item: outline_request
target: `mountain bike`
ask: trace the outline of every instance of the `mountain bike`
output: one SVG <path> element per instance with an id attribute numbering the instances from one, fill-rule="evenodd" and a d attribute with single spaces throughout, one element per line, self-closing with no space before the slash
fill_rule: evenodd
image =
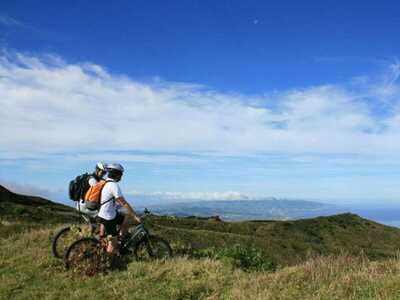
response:
<path id="1" fill-rule="evenodd" d="M 86 236 L 93 236 L 98 233 L 99 225 L 94 216 L 87 215 L 83 213 L 79 212 L 79 214 L 87 225 L 86 227 L 85 224 L 79 225 L 68 226 L 61 229 L 57 232 L 52 241 L 52 252 L 55 257 L 60 259 L 64 258 L 66 252 L 69 246 L 75 241 L 79 238 Z"/>
<path id="2" fill-rule="evenodd" d="M 130 256 L 138 260 L 142 261 L 158 259 L 167 259 L 173 256 L 172 248 L 169 243 L 162 238 L 152 234 L 150 234 L 143 223 L 131 228 L 123 240 L 119 240 L 119 250 L 122 257 L 128 257 Z M 71 245 L 66 252 L 64 257 L 66 269 L 72 269 L 76 272 L 88 275 L 93 275 L 105 268 L 105 262 L 109 256 L 106 252 L 107 245 L 107 241 L 104 237 L 99 239 L 92 237 L 87 237 L 78 240 L 71 244 Z"/>

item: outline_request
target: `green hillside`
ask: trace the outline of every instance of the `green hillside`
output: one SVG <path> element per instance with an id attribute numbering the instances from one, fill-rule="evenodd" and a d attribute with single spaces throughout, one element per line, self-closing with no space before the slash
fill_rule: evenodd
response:
<path id="1" fill-rule="evenodd" d="M 235 268 L 221 260 L 214 260 L 206 258 L 192 259 L 185 257 L 177 257 L 171 260 L 155 262 L 132 262 L 124 270 L 110 272 L 106 274 L 83 278 L 65 271 L 61 262 L 51 256 L 49 243 L 57 228 L 43 228 L 13 235 L 5 239 L 0 239 L 0 299 L 144 299 L 148 300 L 179 299 L 294 299 L 400 299 L 400 262 L 397 258 L 371 262 L 366 256 L 352 256 L 344 254 L 337 256 L 316 257 L 296 266 L 279 268 L 276 272 L 248 272 Z"/>
<path id="2" fill-rule="evenodd" d="M 52 257 L 50 250 L 51 240 L 58 229 L 79 219 L 73 209 L 42 198 L 18 195 L 1 187 L 0 209 L 0 299 L 54 299 L 59 298 L 78 299 L 87 298 L 110 299 L 118 298 L 125 299 L 399 299 L 400 295 L 398 250 L 400 246 L 400 230 L 370 221 L 353 214 L 347 214 L 292 221 L 264 221 L 226 222 L 213 218 L 181 218 L 152 215 L 146 220 L 152 232 L 162 236 L 171 242 L 176 255 L 173 260 L 156 262 L 132 262 L 124 269 L 83 279 L 65 270 L 61 261 Z M 259 263 L 267 262 L 276 267 L 264 269 L 246 269 L 236 262 L 244 258 Z M 245 249 L 240 258 L 229 256 L 233 249 Z"/>
<path id="3" fill-rule="evenodd" d="M 311 257 L 322 255 L 337 255 L 343 252 L 356 255 L 362 252 L 371 259 L 394 257 L 400 247 L 400 229 L 379 224 L 352 214 L 342 214 L 333 216 L 291 221 L 226 222 L 188 218 L 154 217 L 155 228 L 164 236 L 190 248 L 229 247 L 239 244 L 260 249 L 265 253 L 265 257 L 274 261 L 281 265 L 292 265 L 302 262 Z"/>
<path id="4" fill-rule="evenodd" d="M 356 255 L 362 252 L 371 259 L 387 258 L 394 257 L 400 246 L 400 229 L 379 224 L 352 214 L 342 214 L 332 216 L 290 221 L 258 221 L 226 222 L 213 218 L 151 216 L 148 222 L 152 230 L 163 236 L 175 244 L 176 251 L 186 253 L 200 249 L 213 249 L 230 248 L 238 244 L 246 248 L 255 248 L 261 251 L 264 257 L 280 265 L 291 265 L 300 263 L 311 257 L 322 255 L 337 255 L 343 252 Z M 62 223 L 78 222 L 82 221 L 73 208 L 41 198 L 16 194 L 0 186 L 0 216 L 3 225 L 0 226 L 0 232 L 11 232 L 15 229 Z M 4 225 L 7 221 L 9 226 Z"/>
<path id="5" fill-rule="evenodd" d="M 30 223 L 60 223 L 78 220 L 74 209 L 68 206 L 50 201 L 41 197 L 22 195 L 14 193 L 0 185 L 0 216 L 4 221 L 4 219 Z"/>
<path id="6" fill-rule="evenodd" d="M 79 221 L 80 219 L 73 208 L 39 197 L 16 194 L 12 192 L 0 185 L 0 236 L 6 236 L 15 232 L 19 232 L 31 228 L 36 228 L 45 225 Z"/>

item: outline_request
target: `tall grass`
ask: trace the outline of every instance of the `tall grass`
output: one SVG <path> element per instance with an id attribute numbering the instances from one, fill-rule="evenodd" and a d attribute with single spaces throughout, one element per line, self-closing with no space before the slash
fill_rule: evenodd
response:
<path id="1" fill-rule="evenodd" d="M 335 256 L 315 257 L 300 265 L 281 268 L 274 272 L 246 272 L 237 268 L 233 268 L 222 260 L 216 260 L 208 258 L 192 259 L 185 257 L 178 257 L 168 261 L 146 262 L 131 262 L 125 270 L 109 272 L 92 277 L 79 277 L 64 270 L 62 263 L 51 256 L 50 241 L 56 229 L 50 228 L 34 229 L 14 233 L 0 240 L 0 299 L 146 299 L 400 299 L 400 260 L 395 258 L 373 263 L 365 255 L 353 256 L 343 253 Z"/>

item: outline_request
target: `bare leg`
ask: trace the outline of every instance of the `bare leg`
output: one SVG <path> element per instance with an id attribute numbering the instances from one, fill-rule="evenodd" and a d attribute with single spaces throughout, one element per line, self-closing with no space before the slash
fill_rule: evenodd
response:
<path id="1" fill-rule="evenodd" d="M 105 237 L 105 229 L 104 225 L 100 223 L 99 226 L 99 236 L 102 237 L 100 238 Z"/>
<path id="2" fill-rule="evenodd" d="M 117 242 L 117 237 L 113 237 L 115 236 L 111 237 L 108 237 L 107 252 L 111 254 L 117 254 L 118 247 Z"/>

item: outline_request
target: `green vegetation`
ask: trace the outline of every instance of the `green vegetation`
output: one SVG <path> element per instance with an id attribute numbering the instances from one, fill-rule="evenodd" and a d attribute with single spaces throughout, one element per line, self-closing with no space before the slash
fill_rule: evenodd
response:
<path id="1" fill-rule="evenodd" d="M 0 214 L 1 220 L 5 221 L 16 222 L 20 224 L 28 224 L 31 226 L 36 226 L 39 224 L 53 224 L 69 222 L 78 222 L 80 219 L 73 208 L 60 204 L 56 203 L 40 197 L 28 196 L 16 194 L 6 189 L 0 185 Z"/>
<path id="2" fill-rule="evenodd" d="M 192 258 L 203 258 L 207 257 L 216 260 L 221 260 L 229 264 L 234 268 L 239 268 L 245 271 L 276 271 L 276 265 L 274 262 L 267 260 L 261 250 L 254 248 L 250 248 L 244 247 L 239 244 L 237 244 L 232 247 L 219 249 L 217 248 L 213 248 L 193 250 L 189 257 Z"/>
<path id="3" fill-rule="evenodd" d="M 337 256 L 316 257 L 296 266 L 279 268 L 276 272 L 246 272 L 238 268 L 234 269 L 224 261 L 207 258 L 193 259 L 178 257 L 168 261 L 148 262 L 131 262 L 126 270 L 110 272 L 92 277 L 78 277 L 72 273 L 65 271 L 61 262 L 51 256 L 49 246 L 51 238 L 58 228 L 45 228 L 14 234 L 5 239 L 1 239 L 0 256 L 0 299 L 158 299 L 364 299 L 399 299 L 400 295 L 399 283 L 400 267 L 400 260 L 395 258 L 381 261 L 371 261 L 364 255 L 355 257 L 345 254 Z"/>
<path id="4" fill-rule="evenodd" d="M 400 261 L 398 253 L 400 246 L 400 230 L 363 219 L 356 215 L 348 214 L 293 221 L 222 222 L 218 219 L 186 218 L 152 216 L 148 219 L 150 230 L 170 241 L 177 255 L 173 260 L 146 262 L 130 262 L 125 269 L 101 274 L 91 277 L 81 277 L 66 271 L 61 261 L 52 257 L 50 246 L 54 234 L 61 228 L 79 220 L 73 209 L 40 198 L 8 194 L 0 202 L 0 299 L 80 299 L 85 298 L 108 299 L 323 299 L 400 299 L 399 279 L 400 275 Z"/>
<path id="5" fill-rule="evenodd" d="M 299 264 L 313 257 L 324 255 L 339 255 L 344 251 L 350 255 L 358 255 L 362 253 L 370 259 L 394 258 L 400 246 L 400 230 L 370 221 L 353 214 L 340 215 L 292 221 L 227 222 L 222 222 L 214 220 L 204 220 L 193 218 L 153 217 L 154 229 L 167 239 L 174 241 L 178 246 L 178 251 L 189 251 L 186 249 L 230 248 L 237 244 L 247 248 L 253 248 L 261 250 L 265 259 L 282 266 Z"/>
<path id="6" fill-rule="evenodd" d="M 81 219 L 73 208 L 38 197 L 21 195 L 13 193 L 0 185 L 0 237 L 7 237 L 15 233 L 19 233 L 28 230 L 42 227 L 49 224 L 72 223 L 80 222 Z"/>

